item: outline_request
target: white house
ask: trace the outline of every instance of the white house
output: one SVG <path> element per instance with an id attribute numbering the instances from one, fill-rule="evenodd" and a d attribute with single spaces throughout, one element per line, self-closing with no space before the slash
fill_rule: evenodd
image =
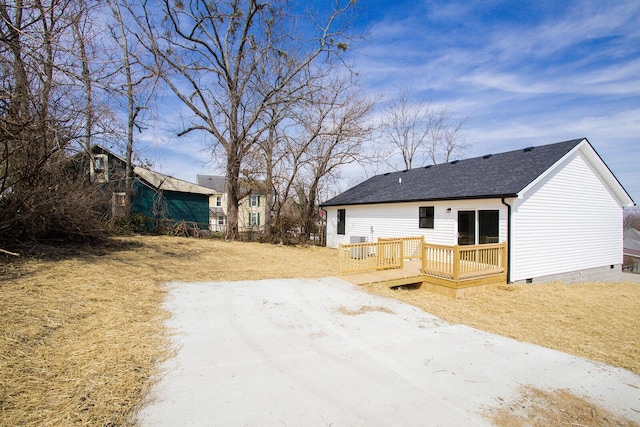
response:
<path id="1" fill-rule="evenodd" d="M 213 190 L 209 203 L 210 215 L 210 231 L 225 232 L 227 221 L 227 204 L 226 177 L 222 176 L 206 175 L 197 175 L 197 184 Z M 238 223 L 239 231 L 264 231 L 266 216 L 267 195 L 265 191 L 259 189 L 259 185 L 253 187 L 249 195 L 243 198 L 240 202 L 238 209 Z"/>
<path id="2" fill-rule="evenodd" d="M 423 236 L 428 243 L 448 245 L 462 245 L 507 242 L 508 281 L 528 283 L 556 280 L 571 282 L 590 280 L 619 281 L 623 256 L 623 207 L 635 205 L 630 196 L 586 139 L 579 139 L 535 147 L 375 176 L 322 204 L 327 213 L 327 246 L 336 248 L 339 244 L 375 240 L 379 237 L 396 237 Z"/>

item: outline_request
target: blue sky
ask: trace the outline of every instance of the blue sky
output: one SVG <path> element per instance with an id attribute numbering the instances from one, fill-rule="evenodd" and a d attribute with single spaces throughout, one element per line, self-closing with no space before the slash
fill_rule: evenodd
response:
<path id="1" fill-rule="evenodd" d="M 456 117 L 469 117 L 464 129 L 469 146 L 464 157 L 471 157 L 584 137 L 588 139 L 636 202 L 640 204 L 640 24 L 640 4 L 637 0 L 621 1 L 490 1 L 407 1 L 361 0 L 357 3 L 358 16 L 354 24 L 356 30 L 367 34 L 367 38 L 354 44 L 350 55 L 367 94 L 388 99 L 407 89 L 414 93 L 414 98 L 437 107 L 444 106 Z M 221 173 L 220 164 L 207 163 L 210 157 L 202 141 L 203 135 L 182 139 L 174 138 L 168 125 L 179 123 L 179 112 L 172 108 L 160 113 L 154 129 L 144 134 L 143 156 L 154 162 L 156 170 L 193 182 L 197 173 Z M 343 188 L 365 178 L 365 172 L 350 168 Z"/>

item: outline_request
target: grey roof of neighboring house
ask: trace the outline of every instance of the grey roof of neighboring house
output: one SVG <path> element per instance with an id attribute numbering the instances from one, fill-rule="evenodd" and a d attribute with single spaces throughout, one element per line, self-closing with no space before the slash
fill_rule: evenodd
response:
<path id="1" fill-rule="evenodd" d="M 210 189 L 200 185 L 198 185 L 148 169 L 136 166 L 133 170 L 135 175 L 141 178 L 159 190 L 168 191 L 173 191 L 206 195 L 211 195 L 216 193 Z"/>
<path id="2" fill-rule="evenodd" d="M 133 166 L 133 173 L 152 186 L 160 190 L 167 191 L 171 191 L 209 195 L 215 194 L 209 188 L 186 181 L 145 168 L 138 166 Z M 127 163 L 123 158 L 111 150 L 101 145 L 94 145 L 92 148 L 92 153 L 107 153 L 117 159 L 123 164 Z"/>
<path id="3" fill-rule="evenodd" d="M 579 144 L 587 139 L 582 138 L 548 145 L 527 148 L 508 152 L 416 168 L 408 170 L 377 175 L 325 202 L 320 206 L 332 206 L 366 204 L 418 201 L 510 197 L 514 197 L 521 191 Z"/>
<path id="4" fill-rule="evenodd" d="M 198 185 L 206 187 L 215 190 L 219 193 L 226 193 L 226 176 L 204 175 L 196 175 L 196 181 Z"/>
<path id="5" fill-rule="evenodd" d="M 225 176 L 209 175 L 197 175 L 196 180 L 197 184 L 214 190 L 218 193 L 223 194 L 227 193 L 227 181 Z M 240 177 L 241 191 L 247 194 L 254 194 L 258 195 L 267 193 L 264 189 L 265 181 L 253 181 L 249 182 L 241 178 Z"/>

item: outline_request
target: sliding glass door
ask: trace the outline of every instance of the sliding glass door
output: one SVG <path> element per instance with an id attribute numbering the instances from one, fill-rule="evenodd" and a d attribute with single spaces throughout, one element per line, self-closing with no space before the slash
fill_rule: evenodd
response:
<path id="1" fill-rule="evenodd" d="M 475 245 L 475 211 L 458 211 L 458 245 Z"/>
<path id="2" fill-rule="evenodd" d="M 458 211 L 458 245 L 471 245 L 480 244 L 499 243 L 499 210 L 481 210 L 477 211 L 477 228 L 478 232 L 476 236 L 476 210 Z"/>

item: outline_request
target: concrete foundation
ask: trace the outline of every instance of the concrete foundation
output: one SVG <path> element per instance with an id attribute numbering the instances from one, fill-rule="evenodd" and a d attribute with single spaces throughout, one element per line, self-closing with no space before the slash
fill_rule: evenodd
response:
<path id="1" fill-rule="evenodd" d="M 537 277 L 511 282 L 516 284 L 547 283 L 557 281 L 569 284 L 574 284 L 592 282 L 611 282 L 616 283 L 622 281 L 622 264 L 614 264 L 605 266 L 582 270 Z"/>

